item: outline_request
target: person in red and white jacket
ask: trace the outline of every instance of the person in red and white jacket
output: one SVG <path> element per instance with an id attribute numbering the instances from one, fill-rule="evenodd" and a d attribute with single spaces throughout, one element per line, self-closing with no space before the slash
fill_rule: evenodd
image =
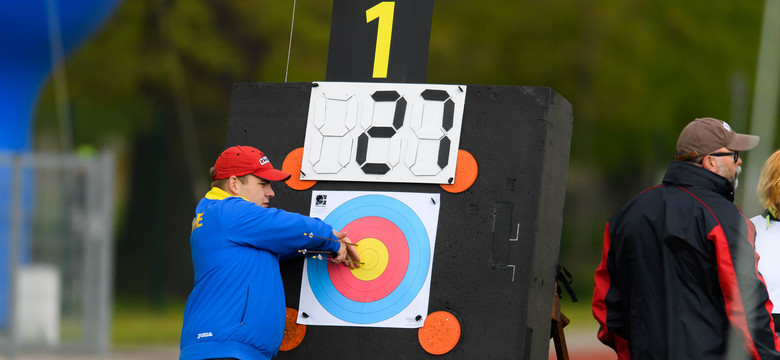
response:
<path id="1" fill-rule="evenodd" d="M 676 149 L 676 159 L 668 167 L 661 184 L 637 195 L 613 216 L 606 225 L 601 263 L 596 270 L 592 312 L 600 325 L 598 339 L 614 349 L 620 359 L 780 359 L 780 341 L 773 330 L 772 308 L 763 278 L 758 271 L 754 242 L 755 228 L 733 203 L 741 163 L 740 152 L 754 148 L 760 139 L 756 136 L 735 133 L 726 122 L 711 118 L 701 118 L 688 123 L 679 136 Z"/>

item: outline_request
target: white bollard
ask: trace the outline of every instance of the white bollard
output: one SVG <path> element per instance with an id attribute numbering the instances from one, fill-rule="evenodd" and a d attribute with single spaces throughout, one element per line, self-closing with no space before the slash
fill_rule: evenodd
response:
<path id="1" fill-rule="evenodd" d="M 60 308 L 61 288 L 59 272 L 55 267 L 39 265 L 21 267 L 17 274 L 18 293 L 16 295 L 16 302 L 15 321 L 17 333 L 17 339 L 23 344 L 35 344 L 58 345 L 60 337 Z"/>

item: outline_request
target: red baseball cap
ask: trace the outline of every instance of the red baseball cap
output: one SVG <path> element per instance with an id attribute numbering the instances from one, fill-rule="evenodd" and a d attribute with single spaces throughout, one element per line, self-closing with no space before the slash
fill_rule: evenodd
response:
<path id="1" fill-rule="evenodd" d="M 232 176 L 242 176 L 251 174 L 269 181 L 284 181 L 290 178 L 291 174 L 278 170 L 274 169 L 267 157 L 259 150 L 250 146 L 233 146 L 223 151 L 215 162 L 214 166 L 216 173 L 211 180 L 226 179 Z"/>

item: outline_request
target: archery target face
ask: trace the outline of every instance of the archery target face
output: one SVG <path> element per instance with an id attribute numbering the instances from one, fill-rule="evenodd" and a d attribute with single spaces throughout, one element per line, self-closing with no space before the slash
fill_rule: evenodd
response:
<path id="1" fill-rule="evenodd" d="M 341 264 L 335 265 L 324 259 L 320 260 L 309 254 L 304 264 L 298 322 L 302 324 L 324 325 L 391 327 L 417 328 L 423 325 L 427 312 L 433 254 L 440 201 L 440 194 L 330 191 L 315 191 L 312 195 L 311 216 L 320 218 L 337 230 L 347 233 L 347 237 L 356 245 L 362 264 L 360 269 L 351 269 Z"/>

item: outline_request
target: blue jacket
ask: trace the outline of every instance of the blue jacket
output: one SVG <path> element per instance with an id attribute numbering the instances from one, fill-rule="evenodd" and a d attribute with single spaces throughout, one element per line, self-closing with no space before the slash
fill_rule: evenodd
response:
<path id="1" fill-rule="evenodd" d="M 193 289 L 186 303 L 180 343 L 180 360 L 228 357 L 243 359 L 270 359 L 277 353 L 283 337 L 286 314 L 284 292 L 279 266 L 279 258 L 294 256 L 299 249 L 320 250 L 336 252 L 340 246 L 338 242 L 303 235 L 309 233 L 335 240 L 331 227 L 319 219 L 271 208 L 264 208 L 239 197 L 233 196 L 218 188 L 213 188 L 199 203 L 192 224 L 190 243 L 195 276 Z"/>

